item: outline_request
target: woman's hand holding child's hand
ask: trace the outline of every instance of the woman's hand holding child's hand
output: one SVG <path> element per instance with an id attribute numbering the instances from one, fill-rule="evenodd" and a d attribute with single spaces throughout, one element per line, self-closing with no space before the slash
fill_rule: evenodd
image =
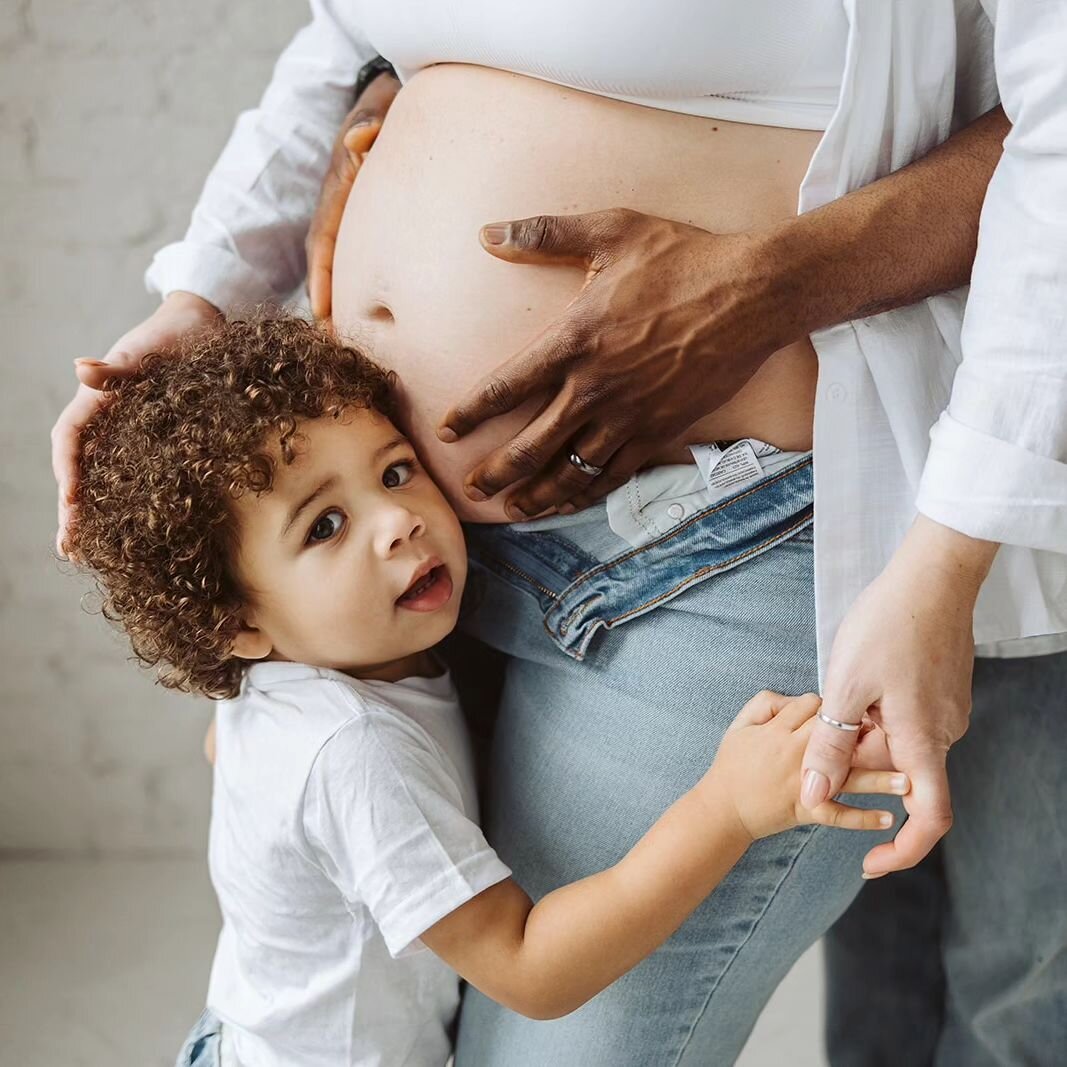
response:
<path id="1" fill-rule="evenodd" d="M 814 693 L 792 698 L 764 690 L 746 704 L 727 731 L 713 765 L 701 783 L 732 802 L 742 825 L 753 840 L 803 824 L 818 823 L 845 829 L 864 830 L 887 829 L 894 819 L 889 812 L 851 807 L 828 799 L 810 811 L 799 804 L 801 763 L 821 702 Z M 885 767 L 889 766 L 883 734 L 874 726 L 865 730 L 857 748 L 857 759 L 842 789 L 848 793 L 904 795 L 909 789 L 908 777 Z"/>

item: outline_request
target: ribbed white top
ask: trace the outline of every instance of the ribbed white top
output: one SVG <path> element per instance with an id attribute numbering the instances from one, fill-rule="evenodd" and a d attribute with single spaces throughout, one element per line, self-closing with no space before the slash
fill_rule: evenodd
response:
<path id="1" fill-rule="evenodd" d="M 358 20 L 370 42 L 396 66 L 403 80 L 424 67 L 440 63 L 471 63 L 521 73 L 601 95 L 668 110 L 747 123 L 805 129 L 825 129 L 837 105 L 845 59 L 848 23 L 841 0 L 612 0 L 378 0 L 357 0 L 361 8 Z"/>

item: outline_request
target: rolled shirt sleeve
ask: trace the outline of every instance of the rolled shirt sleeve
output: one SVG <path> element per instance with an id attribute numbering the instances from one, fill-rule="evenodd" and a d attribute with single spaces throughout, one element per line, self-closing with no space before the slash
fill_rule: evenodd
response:
<path id="1" fill-rule="evenodd" d="M 977 254 L 962 335 L 963 360 L 955 376 L 949 407 L 934 426 L 917 502 L 922 514 L 971 536 L 1033 548 L 1067 553 L 1067 61 L 1067 5 L 1061 0 L 999 0 L 995 44 L 998 83 L 1006 113 L 1013 123 L 982 210 Z"/>
<path id="2" fill-rule="evenodd" d="M 193 292 L 225 311 L 260 301 L 285 298 L 300 283 L 306 271 L 304 242 L 340 124 L 353 103 L 353 92 L 360 69 L 376 52 L 342 11 L 356 6 L 343 0 L 311 0 L 312 20 L 294 38 L 278 60 L 271 81 L 258 107 L 241 114 L 227 143 L 207 179 L 184 238 L 158 251 L 145 275 L 146 288 L 163 296 L 177 289 Z"/>

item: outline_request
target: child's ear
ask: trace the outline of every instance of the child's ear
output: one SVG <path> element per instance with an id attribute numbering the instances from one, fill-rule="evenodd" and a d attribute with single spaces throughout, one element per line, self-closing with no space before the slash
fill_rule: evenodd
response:
<path id="1" fill-rule="evenodd" d="M 233 640 L 231 651 L 234 656 L 243 659 L 257 660 L 264 659 L 272 652 L 273 648 L 272 642 L 265 632 L 255 627 L 243 625 Z"/>

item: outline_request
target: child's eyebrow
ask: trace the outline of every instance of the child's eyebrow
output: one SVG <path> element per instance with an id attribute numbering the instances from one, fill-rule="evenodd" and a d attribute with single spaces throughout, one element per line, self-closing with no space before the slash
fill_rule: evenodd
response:
<path id="1" fill-rule="evenodd" d="M 306 497 L 297 504 L 289 513 L 280 534 L 280 539 L 284 539 L 303 511 L 321 495 L 335 485 L 338 481 L 338 476 L 334 473 L 317 487 Z"/>
<path id="2" fill-rule="evenodd" d="M 335 485 L 339 480 L 338 474 L 333 474 L 317 487 L 305 498 L 296 505 L 288 514 L 284 525 L 279 536 L 279 540 L 284 540 L 302 512 L 321 495 Z M 372 464 L 376 462 L 399 446 L 409 446 L 409 441 L 403 434 L 399 434 L 373 452 L 370 460 Z"/>

